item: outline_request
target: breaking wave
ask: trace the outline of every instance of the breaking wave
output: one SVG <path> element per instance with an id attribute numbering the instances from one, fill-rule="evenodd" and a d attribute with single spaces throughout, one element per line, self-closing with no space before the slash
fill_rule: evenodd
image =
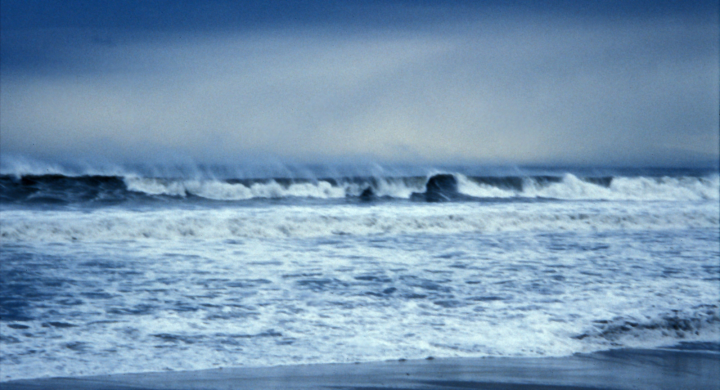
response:
<path id="1" fill-rule="evenodd" d="M 93 175 L 71 176 L 56 173 L 43 175 L 0 175 L 0 202 L 7 204 L 60 204 L 122 202 L 131 200 L 174 199 L 178 200 L 199 199 L 219 201 L 239 201 L 255 199 L 311 198 L 319 199 L 366 198 L 369 193 L 373 198 L 418 200 L 412 194 L 423 194 L 434 175 L 401 177 L 350 177 L 315 179 L 185 179 L 139 176 Z M 569 173 L 555 176 L 468 176 L 458 173 L 452 173 L 455 182 L 452 191 L 461 196 L 439 198 L 439 200 L 470 200 L 497 199 L 617 200 L 640 201 L 668 200 L 689 201 L 716 200 L 720 198 L 720 180 L 717 173 L 703 176 L 690 176 L 632 177 L 628 176 L 580 177 Z"/>

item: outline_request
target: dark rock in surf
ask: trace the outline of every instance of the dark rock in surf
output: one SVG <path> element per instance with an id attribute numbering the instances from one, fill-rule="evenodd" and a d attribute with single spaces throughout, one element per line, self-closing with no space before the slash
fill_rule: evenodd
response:
<path id="1" fill-rule="evenodd" d="M 430 177 L 426 185 L 426 193 L 457 193 L 458 187 L 457 180 L 454 175 L 448 174 L 441 174 Z"/>
<path id="2" fill-rule="evenodd" d="M 367 187 L 367 188 L 363 190 L 359 197 L 360 197 L 361 200 L 365 201 L 369 201 L 375 199 L 376 196 L 372 188 L 373 187 Z"/>
<path id="3" fill-rule="evenodd" d="M 431 176 L 426 184 L 424 193 L 414 193 L 411 195 L 411 199 L 416 200 L 424 200 L 430 202 L 449 201 L 461 197 L 458 191 L 458 185 L 457 180 L 453 174 L 438 174 L 438 175 Z"/>

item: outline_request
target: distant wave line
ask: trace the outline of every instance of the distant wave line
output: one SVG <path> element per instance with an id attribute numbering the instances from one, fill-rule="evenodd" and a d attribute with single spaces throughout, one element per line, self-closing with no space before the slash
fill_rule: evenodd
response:
<path id="1" fill-rule="evenodd" d="M 219 201 L 238 201 L 256 199 L 306 198 L 325 199 L 360 198 L 370 194 L 373 199 L 416 199 L 412 195 L 427 192 L 426 185 L 434 175 L 402 177 L 355 177 L 312 179 L 180 179 L 134 176 L 102 176 L 98 175 L 70 176 L 52 174 L 50 175 L 0 176 L 0 202 L 7 204 L 33 203 L 38 204 L 70 204 L 88 202 L 121 202 L 142 199 L 156 199 L 160 197 L 183 200 L 200 199 Z M 515 199 L 601 200 L 688 200 L 693 201 L 720 199 L 720 180 L 718 174 L 699 177 L 691 176 L 669 177 L 629 177 L 621 176 L 581 177 L 568 173 L 556 176 L 468 176 L 458 173 L 445 174 L 454 178 L 456 188 L 444 190 L 462 195 L 452 200 Z"/>

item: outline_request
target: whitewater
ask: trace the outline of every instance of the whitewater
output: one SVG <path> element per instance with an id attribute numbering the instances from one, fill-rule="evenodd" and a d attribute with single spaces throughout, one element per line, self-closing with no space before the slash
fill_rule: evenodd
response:
<path id="1" fill-rule="evenodd" d="M 0 172 L 0 380 L 227 367 L 458 357 L 509 356 L 546 357 L 626 347 L 663 348 L 686 342 L 716 343 L 720 338 L 720 181 L 717 170 L 493 169 L 475 167 L 348 171 L 324 169 L 245 171 L 222 169 L 76 169 L 12 167 Z"/>

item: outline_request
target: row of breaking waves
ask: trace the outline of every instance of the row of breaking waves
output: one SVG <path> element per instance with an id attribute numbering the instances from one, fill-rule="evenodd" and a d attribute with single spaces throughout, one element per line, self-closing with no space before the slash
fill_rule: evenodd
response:
<path id="1" fill-rule="evenodd" d="M 458 173 L 440 173 L 426 176 L 396 177 L 356 177 L 317 179 L 187 179 L 144 177 L 135 175 L 119 176 L 90 175 L 68 176 L 60 174 L 42 175 L 0 175 L 0 205 L 22 205 L 113 204 L 131 201 L 175 200 L 186 201 L 191 200 L 236 201 L 255 199 L 308 198 L 321 199 L 347 199 L 357 201 L 403 200 L 436 202 L 449 201 L 466 201 L 494 199 L 629 200 L 711 200 L 720 198 L 720 182 L 717 172 L 700 176 L 615 176 L 579 177 L 571 174 L 536 176 L 468 176 Z"/>

